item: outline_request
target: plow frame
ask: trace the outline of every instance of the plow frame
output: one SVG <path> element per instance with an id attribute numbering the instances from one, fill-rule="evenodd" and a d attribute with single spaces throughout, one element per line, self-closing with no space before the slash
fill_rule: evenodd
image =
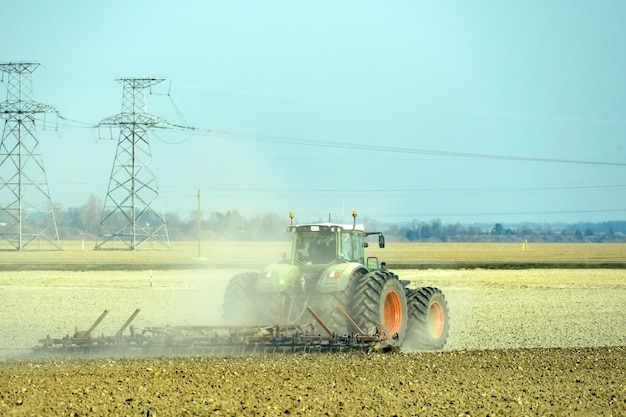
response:
<path id="1" fill-rule="evenodd" d="M 282 324 L 250 326 L 224 326 L 218 325 L 194 326 L 135 327 L 131 324 L 141 310 L 137 308 L 120 328 L 113 337 L 103 335 L 92 337 L 93 332 L 108 314 L 108 309 L 104 311 L 87 331 L 76 332 L 73 336 L 67 335 L 61 338 L 48 337 L 39 340 L 39 344 L 33 349 L 35 354 L 82 354 L 86 356 L 147 355 L 155 356 L 186 355 L 213 355 L 226 356 L 242 354 L 267 354 L 272 353 L 365 351 L 376 350 L 385 344 L 392 344 L 397 339 L 397 335 L 388 336 L 381 324 L 373 335 L 366 335 L 343 308 L 337 307 L 339 311 L 353 327 L 354 332 L 349 334 L 336 334 L 309 305 L 307 309 L 323 332 L 318 332 L 315 325 Z M 123 334 L 129 328 L 129 334 Z"/>

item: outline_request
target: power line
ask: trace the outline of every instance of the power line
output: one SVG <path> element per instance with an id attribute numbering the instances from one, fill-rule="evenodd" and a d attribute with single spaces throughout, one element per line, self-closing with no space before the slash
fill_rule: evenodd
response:
<path id="1" fill-rule="evenodd" d="M 167 95 L 174 110 L 184 125 L 171 123 L 161 119 L 149 126 L 155 130 L 184 132 L 190 134 L 219 137 L 248 141 L 318 147 L 372 151 L 390 153 L 413 154 L 456 158 L 530 162 L 608 166 L 620 166 L 625 167 L 626 163 L 616 162 L 595 161 L 575 159 L 547 158 L 494 154 L 436 150 L 407 147 L 400 147 L 343 142 L 312 139 L 304 139 L 295 137 L 215 130 L 189 126 L 173 99 L 169 90 L 167 94 L 150 93 L 157 95 Z M 57 113 L 58 118 L 69 123 L 63 127 L 80 128 L 89 128 L 98 129 L 102 126 L 102 122 L 96 125 L 67 118 Z M 190 139 L 176 141 L 168 141 L 158 138 L 162 142 L 168 144 L 181 144 L 186 142 Z M 101 139 L 99 132 L 96 138 Z"/>
<path id="2" fill-rule="evenodd" d="M 429 188 L 363 188 L 359 189 L 355 188 L 300 188 L 296 189 L 292 188 L 271 188 L 249 187 L 210 187 L 211 192 L 229 192 L 238 193 L 245 192 L 302 194 L 315 193 L 340 193 L 344 194 L 365 193 L 387 194 L 406 193 L 435 193 L 439 194 L 444 193 L 477 193 L 494 192 L 498 193 L 505 192 L 541 192 L 564 191 L 592 190 L 599 189 L 615 189 L 626 188 L 626 184 L 617 184 L 613 185 L 608 185 L 552 186 L 534 187 L 530 186 L 508 187 L 468 188 L 439 188 L 435 189 Z M 163 185 L 161 189 L 186 189 L 193 190 L 198 187 L 189 187 L 171 186 Z"/>
<path id="3" fill-rule="evenodd" d="M 361 150 L 392 153 L 414 154 L 446 157 L 476 159 L 549 163 L 610 166 L 619 166 L 626 167 L 626 163 L 582 160 L 551 158 L 529 157 L 506 155 L 449 151 L 432 150 L 416 148 L 361 144 L 356 143 L 306 139 L 291 137 L 211 130 L 196 128 L 190 128 L 170 124 L 160 129 L 182 129 L 186 131 L 204 135 L 249 141 L 319 147 Z"/>
<path id="4" fill-rule="evenodd" d="M 522 156 L 479 153 L 448 151 L 435 150 L 405 147 L 398 147 L 318 140 L 308 140 L 300 138 L 291 137 L 238 132 L 221 131 L 190 127 L 170 94 L 172 81 L 170 80 L 167 93 L 153 93 L 150 89 L 150 94 L 159 95 L 167 95 L 172 106 L 178 117 L 185 125 L 179 125 L 165 122 L 160 125 L 151 127 L 167 130 L 175 130 L 240 140 L 320 147 L 351 149 L 393 153 L 415 154 L 458 158 L 483 159 L 548 163 L 610 166 L 626 166 L 626 163 L 554 158 L 526 157 Z M 456 113 L 461 112 L 480 115 L 493 114 L 503 116 L 518 117 L 543 118 L 538 116 L 520 113 L 492 112 L 447 108 L 425 107 L 421 110 L 440 111 L 444 110 Z M 276 96 L 276 93 L 241 91 L 216 87 L 212 88 L 201 87 L 193 85 L 181 85 L 185 88 L 214 91 L 223 91 L 250 94 Z M 57 112 L 57 116 L 61 119 L 77 125 L 72 127 L 88 128 L 94 125 L 87 123 L 69 119 L 64 117 Z M 48 70 L 59 75 L 75 81 L 77 78 L 55 70 L 45 67 Z M 173 142 L 158 139 L 165 143 L 174 144 L 184 143 L 188 140 Z M 618 123 L 610 120 L 591 120 L 595 122 L 610 123 Z M 93 83 L 92 79 L 79 81 Z M 568 121 L 577 119 L 561 118 Z M 291 96 L 285 96 L 285 98 L 296 98 Z"/>

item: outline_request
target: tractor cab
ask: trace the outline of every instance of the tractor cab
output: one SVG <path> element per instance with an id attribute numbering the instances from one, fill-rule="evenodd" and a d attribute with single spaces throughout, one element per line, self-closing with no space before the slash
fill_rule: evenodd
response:
<path id="1" fill-rule="evenodd" d="M 294 233 L 292 244 L 292 261 L 297 264 L 308 265 L 325 265 L 343 262 L 355 262 L 365 264 L 364 249 L 369 245 L 364 239 L 370 234 L 379 234 L 379 246 L 384 248 L 384 236 L 380 233 L 365 233 L 363 225 L 356 225 L 356 212 L 352 212 L 355 221 L 352 225 L 348 224 L 322 223 L 318 224 L 290 225 L 288 230 Z M 289 214 L 293 223 L 293 213 Z"/>

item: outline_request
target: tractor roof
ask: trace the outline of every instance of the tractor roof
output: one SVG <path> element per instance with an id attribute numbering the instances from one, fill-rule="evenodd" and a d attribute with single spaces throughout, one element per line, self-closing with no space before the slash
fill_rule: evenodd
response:
<path id="1" fill-rule="evenodd" d="M 340 228 L 344 230 L 351 230 L 364 231 L 364 226 L 361 224 L 351 225 L 353 224 L 346 224 L 332 223 L 326 222 L 328 223 L 320 223 L 304 224 L 294 225 L 293 227 L 299 228 L 306 227 L 316 226 L 326 228 L 331 227 L 335 227 Z"/>

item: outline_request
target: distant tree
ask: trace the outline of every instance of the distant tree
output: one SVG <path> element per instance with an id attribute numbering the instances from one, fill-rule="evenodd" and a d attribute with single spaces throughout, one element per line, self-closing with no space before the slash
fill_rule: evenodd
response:
<path id="1" fill-rule="evenodd" d="M 260 216 L 256 216 L 249 220 L 250 238 L 254 237 L 254 240 L 261 240 L 282 241 L 289 237 L 287 234 L 287 226 L 289 223 L 289 219 L 284 216 L 280 216 L 275 213 L 267 213 Z"/>
<path id="2" fill-rule="evenodd" d="M 498 223 L 496 223 L 493 228 L 492 227 L 491 234 L 494 235 L 499 236 L 504 234 L 504 228 L 502 224 Z"/>
<path id="3" fill-rule="evenodd" d="M 442 233 L 443 233 L 442 226 L 442 222 L 440 219 L 436 218 L 436 219 L 431 220 L 431 236 L 434 237 L 441 237 Z"/>
<path id="4" fill-rule="evenodd" d="M 357 217 L 357 223 L 360 223 L 359 222 L 363 224 L 365 229 L 368 230 L 379 230 L 380 226 L 377 220 L 367 217 L 364 217 L 359 221 Z"/>
<path id="5" fill-rule="evenodd" d="M 392 237 L 392 236 L 397 237 L 407 236 L 406 235 L 406 228 L 401 228 L 397 225 L 393 224 L 393 225 L 388 226 L 385 232 L 387 236 Z M 369 229 L 365 229 L 369 231 L 373 231 L 376 229 Z"/>
<path id="6" fill-rule="evenodd" d="M 246 229 L 247 225 L 245 220 L 237 210 L 230 210 L 223 214 L 216 212 L 211 213 L 209 221 L 209 228 L 225 238 L 233 240 L 245 240 L 249 235 Z"/>
<path id="7" fill-rule="evenodd" d="M 518 228 L 518 235 L 523 237 L 526 238 L 531 237 L 529 236 L 534 236 L 535 233 L 533 231 L 528 225 L 523 225 Z"/>
<path id="8" fill-rule="evenodd" d="M 79 209 L 74 207 L 69 207 L 64 213 L 61 219 L 59 219 L 62 226 L 77 228 L 82 229 L 82 224 L 80 218 L 80 213 Z"/>
<path id="9" fill-rule="evenodd" d="M 474 226 L 470 226 L 466 228 L 466 234 L 469 236 L 478 236 L 483 234 L 483 232 L 480 227 Z"/>
<path id="10" fill-rule="evenodd" d="M 407 240 L 412 242 L 415 241 L 419 241 L 421 237 L 419 231 L 412 228 L 404 228 L 403 230 L 402 228 L 403 234 L 402 234 L 406 239 Z"/>
<path id="11" fill-rule="evenodd" d="M 79 215 L 80 225 L 85 233 L 97 234 L 98 230 L 98 226 L 101 219 L 103 206 L 101 200 L 97 198 L 95 194 L 91 194 L 85 204 L 79 208 Z"/>
<path id="12" fill-rule="evenodd" d="M 613 230 L 614 233 L 626 233 L 626 221 L 611 221 L 606 224 Z"/>
<path id="13" fill-rule="evenodd" d="M 410 237 L 409 240 L 414 241 L 420 240 L 422 236 L 421 234 L 424 226 L 424 223 L 420 221 L 415 219 L 416 220 L 413 220 L 411 229 L 407 231 L 407 237 L 411 236 Z"/>
<path id="14" fill-rule="evenodd" d="M 424 227 L 424 223 L 418 220 L 413 220 L 413 231 L 415 234 L 415 239 L 411 239 L 414 240 L 420 240 L 422 237 L 422 228 Z"/>
<path id="15" fill-rule="evenodd" d="M 550 236 L 554 234 L 554 231 L 551 224 L 547 223 L 545 223 L 541 226 L 540 233 L 546 236 Z"/>
<path id="16" fill-rule="evenodd" d="M 164 218 L 167 226 L 169 238 L 172 240 L 197 240 L 197 232 L 194 236 L 185 223 L 181 219 L 180 215 L 176 213 L 165 213 Z"/>
<path id="17" fill-rule="evenodd" d="M 447 225 L 443 227 L 444 232 L 444 235 L 451 236 L 461 236 L 466 234 L 466 229 L 461 224 L 457 222 L 457 223 L 451 225 Z"/>

